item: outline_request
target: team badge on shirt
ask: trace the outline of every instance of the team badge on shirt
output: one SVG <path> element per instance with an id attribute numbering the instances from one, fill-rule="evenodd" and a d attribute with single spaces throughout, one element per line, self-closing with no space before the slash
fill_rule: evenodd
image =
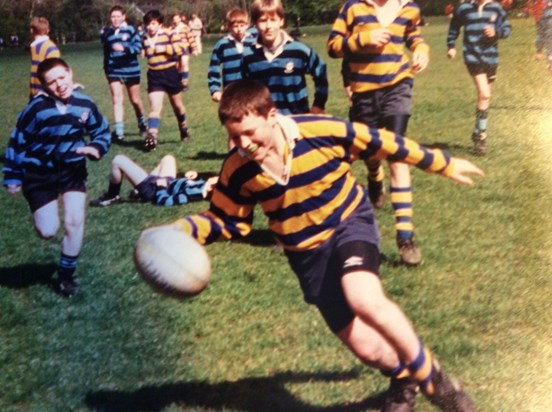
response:
<path id="1" fill-rule="evenodd" d="M 89 118 L 89 114 L 88 112 L 85 112 L 81 113 L 79 121 L 82 124 L 86 124 Z"/>
<path id="2" fill-rule="evenodd" d="M 287 74 L 293 73 L 294 67 L 294 65 L 292 61 L 290 61 L 286 63 L 284 71 Z"/>

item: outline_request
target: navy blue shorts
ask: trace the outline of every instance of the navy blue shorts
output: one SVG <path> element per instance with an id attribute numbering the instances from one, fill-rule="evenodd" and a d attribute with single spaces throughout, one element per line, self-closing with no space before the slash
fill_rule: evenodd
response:
<path id="1" fill-rule="evenodd" d="M 135 76 L 127 77 L 112 75 L 106 75 L 109 83 L 115 82 L 119 82 L 125 85 L 126 86 L 131 86 L 140 84 L 140 76 Z"/>
<path id="2" fill-rule="evenodd" d="M 480 74 L 486 74 L 489 82 L 493 82 L 496 78 L 497 69 L 498 65 L 494 64 L 480 63 L 466 63 L 467 69 L 471 76 L 474 76 Z"/>
<path id="3" fill-rule="evenodd" d="M 148 175 L 143 181 L 136 185 L 135 189 L 137 190 L 141 200 L 145 202 L 155 202 L 156 200 L 157 192 L 161 189 L 166 189 L 164 186 L 160 188 L 157 184 L 157 180 L 164 177 L 152 175 Z M 174 178 L 172 177 L 165 177 L 168 185 Z"/>
<path id="4" fill-rule="evenodd" d="M 412 112 L 412 79 L 406 79 L 394 85 L 380 89 L 367 92 L 357 93 L 353 93 L 352 98 L 352 106 L 350 110 L 350 117 L 352 121 L 363 123 L 372 127 L 387 127 L 382 123 L 387 118 L 399 115 L 404 116 L 410 116 Z"/>
<path id="5" fill-rule="evenodd" d="M 379 275 L 380 254 L 379 247 L 379 233 L 374 215 L 370 203 L 365 201 L 355 212 L 344 221 L 340 223 L 331 238 L 315 250 L 301 252 L 285 251 L 291 267 L 298 277 L 306 302 L 316 305 L 332 332 L 337 333 L 347 326 L 355 316 L 346 301 L 341 284 L 342 276 L 353 271 L 364 270 Z"/>
<path id="6" fill-rule="evenodd" d="M 160 91 L 165 92 L 170 95 L 181 93 L 183 89 L 180 74 L 175 66 L 162 70 L 148 70 L 147 74 L 148 84 L 147 89 L 148 93 Z"/>
<path id="7" fill-rule="evenodd" d="M 56 199 L 65 192 L 74 191 L 86 193 L 86 183 L 87 173 L 85 160 L 70 166 L 64 165 L 57 170 L 53 170 L 46 173 L 43 171 L 26 171 L 23 181 L 22 188 L 24 196 L 28 203 L 33 213 L 45 205 Z"/>

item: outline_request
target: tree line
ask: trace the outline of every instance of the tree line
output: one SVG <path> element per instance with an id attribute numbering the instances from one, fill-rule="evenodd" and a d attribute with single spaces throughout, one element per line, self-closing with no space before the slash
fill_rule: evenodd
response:
<path id="1" fill-rule="evenodd" d="M 51 37 L 59 42 L 79 42 L 97 40 L 101 28 L 109 23 L 108 12 L 114 3 L 114 0 L 19 0 L 15 2 L 11 0 L 0 0 L 0 11 L 3 21 L 0 30 L 0 35 L 6 39 L 12 34 L 18 34 L 22 43 L 30 42 L 29 27 L 30 19 L 35 16 L 47 17 L 51 25 Z M 130 24 L 137 25 L 141 22 L 142 16 L 143 4 L 153 4 L 169 17 L 176 13 L 182 13 L 188 16 L 195 12 L 202 18 L 207 32 L 220 32 L 226 12 L 233 7 L 249 8 L 251 0 L 163 0 L 151 1 L 118 1 L 127 7 L 127 16 Z M 299 22 L 303 25 L 331 24 L 345 0 L 283 0 L 286 10 L 286 20 L 290 28 Z M 424 0 L 419 2 L 423 15 L 432 15 L 443 14 L 444 6 L 452 0 Z"/>

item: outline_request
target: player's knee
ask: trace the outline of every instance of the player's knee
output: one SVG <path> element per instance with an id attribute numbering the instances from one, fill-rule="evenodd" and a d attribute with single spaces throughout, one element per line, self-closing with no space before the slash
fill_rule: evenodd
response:
<path id="1" fill-rule="evenodd" d="M 35 225 L 35 230 L 40 238 L 46 240 L 53 238 L 56 234 L 59 229 L 59 222 L 49 222 L 45 224 Z"/>
<path id="2" fill-rule="evenodd" d="M 112 163 L 113 165 L 118 167 L 122 164 L 128 161 L 129 159 L 126 155 L 120 154 L 118 154 L 113 158 Z"/>

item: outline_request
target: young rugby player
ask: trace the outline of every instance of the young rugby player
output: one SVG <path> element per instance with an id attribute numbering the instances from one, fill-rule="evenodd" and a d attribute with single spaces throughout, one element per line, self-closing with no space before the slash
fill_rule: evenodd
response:
<path id="1" fill-rule="evenodd" d="M 30 98 L 34 97 L 39 91 L 44 91 L 37 74 L 37 71 L 39 63 L 48 58 L 57 58 L 61 56 L 60 50 L 57 46 L 49 37 L 50 28 L 48 20 L 43 17 L 35 17 L 31 20 L 30 31 L 33 40 L 30 46 L 31 67 L 30 68 L 29 94 Z"/>
<path id="2" fill-rule="evenodd" d="M 225 159 L 207 211 L 178 219 L 173 225 L 205 244 L 221 239 L 241 238 L 251 232 L 255 207 L 258 203 L 268 218 L 269 228 L 284 250 L 291 267 L 298 277 L 306 301 L 317 306 L 332 332 L 362 361 L 392 378 L 393 388 L 386 402 L 387 410 L 413 410 L 414 396 L 419 386 L 424 394 L 443 411 L 473 412 L 475 408 L 470 398 L 447 377 L 428 348 L 422 344 L 402 310 L 385 295 L 379 277 L 379 235 L 373 211 L 361 185 L 352 177 L 351 164 L 354 160 L 374 158 L 405 162 L 464 184 L 473 184 L 468 174 L 483 175 L 482 171 L 466 160 L 451 157 L 445 151 L 429 149 L 389 131 L 322 115 L 283 116 L 279 114 L 267 88 L 252 80 L 239 80 L 225 88 L 219 107 L 219 117 L 235 146 Z M 409 402 L 404 402 L 406 392 Z"/>
<path id="3" fill-rule="evenodd" d="M 56 285 L 61 294 L 69 296 L 78 292 L 80 286 L 73 277 L 82 245 L 85 221 L 86 183 L 87 172 L 85 159 L 99 160 L 110 148 L 110 135 L 108 122 L 88 96 L 74 91 L 73 74 L 66 62 L 59 58 L 49 58 L 38 64 L 37 76 L 46 92 L 39 92 L 18 117 L 17 124 L 10 137 L 3 167 L 4 185 L 10 193 L 14 194 L 22 190 L 32 212 L 34 225 L 39 236 L 45 239 L 51 239 L 59 229 L 58 198 L 61 197 L 63 208 L 64 236 L 62 242 Z M 85 133 L 90 136 L 91 141 L 86 144 Z"/>

